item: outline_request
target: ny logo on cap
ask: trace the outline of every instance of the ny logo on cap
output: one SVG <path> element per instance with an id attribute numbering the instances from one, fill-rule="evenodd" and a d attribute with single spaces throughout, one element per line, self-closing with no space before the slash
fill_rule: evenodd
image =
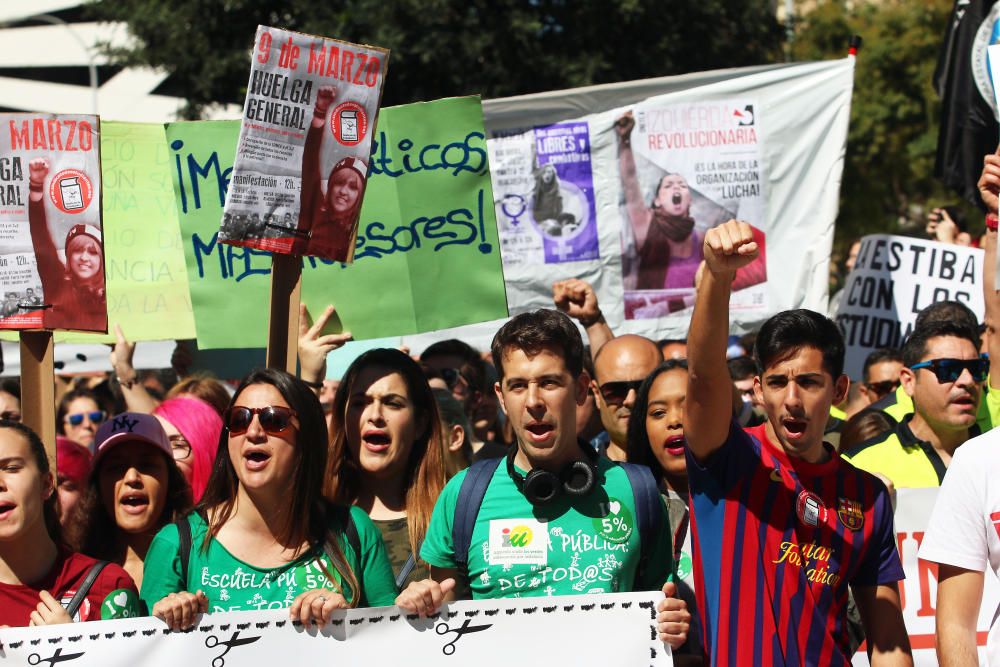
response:
<path id="1" fill-rule="evenodd" d="M 117 432 L 126 429 L 129 433 L 133 432 L 134 427 L 139 423 L 138 419 L 130 419 L 124 415 L 123 416 L 115 417 L 112 424 L 112 430 Z"/>

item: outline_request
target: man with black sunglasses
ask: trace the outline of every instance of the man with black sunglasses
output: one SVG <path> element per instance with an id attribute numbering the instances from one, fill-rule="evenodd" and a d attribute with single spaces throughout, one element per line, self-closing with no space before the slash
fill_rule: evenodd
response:
<path id="1" fill-rule="evenodd" d="M 962 324 L 953 322 L 932 322 L 914 330 L 903 346 L 903 367 L 900 377 L 903 389 L 913 402 L 914 412 L 904 418 L 891 430 L 852 448 L 843 456 L 857 467 L 889 478 L 896 487 L 931 487 L 940 485 L 956 448 L 980 432 L 976 424 L 978 410 L 989 369 L 989 362 L 979 354 L 977 333 Z"/>
<path id="2" fill-rule="evenodd" d="M 895 392 L 900 385 L 900 376 L 903 365 L 902 355 L 899 350 L 891 348 L 881 348 L 873 351 L 866 357 L 863 367 L 861 390 L 868 404 L 873 404 Z"/>
<path id="3" fill-rule="evenodd" d="M 611 460 L 625 461 L 628 423 L 638 390 L 643 380 L 662 362 L 662 355 L 657 345 L 652 340 L 633 334 L 626 334 L 610 340 L 601 347 L 595 358 L 595 377 L 591 385 L 604 427 L 610 438 L 605 453 Z"/>

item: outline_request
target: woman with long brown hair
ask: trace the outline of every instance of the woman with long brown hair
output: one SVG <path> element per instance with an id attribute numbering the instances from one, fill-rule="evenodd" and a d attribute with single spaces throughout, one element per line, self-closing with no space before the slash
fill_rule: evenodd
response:
<path id="1" fill-rule="evenodd" d="M 335 608 L 392 605 L 396 592 L 381 536 L 361 509 L 331 505 L 321 495 L 328 454 L 326 424 L 318 399 L 302 381 L 282 371 L 260 368 L 243 380 L 226 412 L 219 448 L 206 491 L 195 511 L 184 520 L 167 526 L 156 536 L 148 554 L 141 594 L 155 615 L 177 630 L 192 626 L 198 613 L 290 607 L 291 617 L 305 623 L 327 623 Z"/>
<path id="2" fill-rule="evenodd" d="M 436 401 L 419 365 L 407 355 L 395 349 L 374 349 L 359 356 L 346 372 L 334 398 L 331 432 L 331 455 L 327 484 L 328 494 L 335 502 L 353 504 L 366 511 L 383 535 L 398 585 L 427 578 L 429 569 L 417 558 L 434 505 L 446 481 L 441 445 L 442 430 Z"/>

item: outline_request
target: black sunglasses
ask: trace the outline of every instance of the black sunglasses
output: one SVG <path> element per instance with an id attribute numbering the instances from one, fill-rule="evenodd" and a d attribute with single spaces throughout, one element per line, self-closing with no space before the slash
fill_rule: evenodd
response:
<path id="1" fill-rule="evenodd" d="M 465 380 L 466 384 L 468 384 L 468 380 L 463 377 L 462 373 L 458 369 L 445 367 L 438 370 L 444 380 L 449 390 L 453 390 L 455 386 L 459 384 L 460 380 Z"/>
<path id="2" fill-rule="evenodd" d="M 867 389 L 872 392 L 880 398 L 886 396 L 897 389 L 900 385 L 900 380 L 883 380 L 883 381 L 868 383 L 866 385 Z"/>
<path id="3" fill-rule="evenodd" d="M 628 396 L 629 392 L 633 390 L 637 393 L 644 380 L 633 380 L 631 381 L 611 381 L 600 385 L 600 392 L 606 403 L 617 405 L 623 403 Z"/>
<path id="4" fill-rule="evenodd" d="M 976 383 L 984 382 L 987 378 L 989 370 L 989 359 L 983 358 L 971 359 L 967 360 L 947 358 L 929 360 L 918 363 L 910 367 L 912 371 L 924 368 L 932 370 L 939 383 L 958 381 L 964 370 L 968 370 Z"/>
<path id="5" fill-rule="evenodd" d="M 250 408 L 243 406 L 232 406 L 227 412 L 225 416 L 226 427 L 231 435 L 241 435 L 248 430 L 255 414 L 259 415 L 259 421 L 262 428 L 269 434 L 283 433 L 291 424 L 292 417 L 297 414 L 293 409 L 281 406 L 268 406 L 261 408 Z"/>

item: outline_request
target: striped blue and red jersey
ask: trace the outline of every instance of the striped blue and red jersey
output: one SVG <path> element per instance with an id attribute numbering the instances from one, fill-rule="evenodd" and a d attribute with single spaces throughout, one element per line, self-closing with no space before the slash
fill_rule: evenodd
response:
<path id="1" fill-rule="evenodd" d="M 828 461 L 816 465 L 789 457 L 779 445 L 768 440 L 765 425 L 745 430 L 733 425 L 726 443 L 702 466 L 688 453 L 695 582 L 706 650 L 711 664 L 720 667 L 755 665 L 850 665 L 846 617 L 848 587 L 888 584 L 905 578 L 896 547 L 891 503 L 884 485 L 876 478 L 844 461 L 831 447 Z"/>

